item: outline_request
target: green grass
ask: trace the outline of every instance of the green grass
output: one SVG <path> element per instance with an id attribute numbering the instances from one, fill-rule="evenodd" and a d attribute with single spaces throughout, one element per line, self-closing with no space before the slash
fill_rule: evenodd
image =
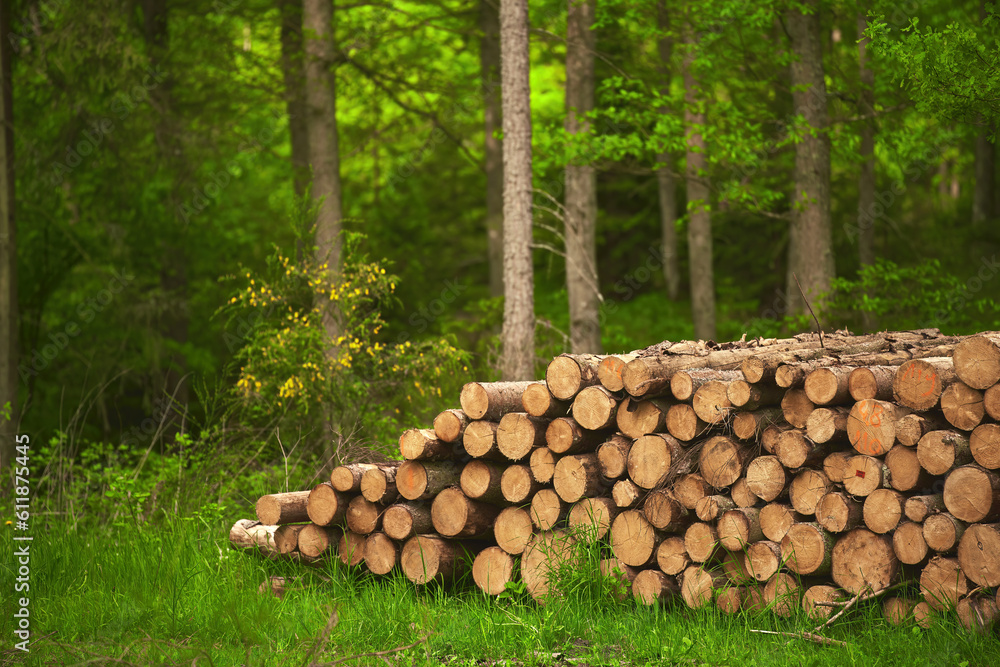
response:
<path id="1" fill-rule="evenodd" d="M 226 538 L 231 517 L 164 520 L 157 526 L 132 523 L 69 529 L 54 519 L 34 536 L 31 565 L 31 609 L 34 644 L 29 654 L 3 652 L 0 664 L 265 665 L 304 665 L 426 641 L 389 657 L 393 665 L 480 664 L 508 660 L 521 664 L 572 664 L 810 665 L 1000 665 L 1000 642 L 994 637 L 968 636 L 948 617 L 929 630 L 886 626 L 874 604 L 839 620 L 826 634 L 849 643 L 847 647 L 825 647 L 801 640 L 751 633 L 751 629 L 793 632 L 815 626 L 805 618 L 779 619 L 768 613 L 729 617 L 714 611 L 691 611 L 681 603 L 661 608 L 638 607 L 631 599 L 616 603 L 605 587 L 582 575 L 569 582 L 566 596 L 541 607 L 516 590 L 501 600 L 484 597 L 466 580 L 448 589 L 434 585 L 419 590 L 400 576 L 381 579 L 331 563 L 317 570 L 230 551 Z M 14 605 L 11 531 L 8 525 L 0 545 L 0 564 L 4 589 L 0 627 L 4 650 L 12 646 Z M 258 593 L 258 586 L 271 574 L 299 577 L 283 599 Z M 385 664 L 371 656 L 350 664 Z M 332 612 L 338 620 L 322 642 Z"/>

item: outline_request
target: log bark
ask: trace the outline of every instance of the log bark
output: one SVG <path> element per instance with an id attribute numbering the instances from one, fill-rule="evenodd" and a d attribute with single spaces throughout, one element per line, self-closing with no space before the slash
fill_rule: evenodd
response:
<path id="1" fill-rule="evenodd" d="M 863 505 L 844 493 L 834 491 L 824 495 L 817 505 L 815 513 L 816 520 L 822 527 L 831 532 L 836 533 L 847 532 L 857 527 L 862 523 L 863 513 Z"/>
<path id="2" fill-rule="evenodd" d="M 786 494 L 790 480 L 787 469 L 782 465 L 776 456 L 761 456 L 752 460 L 747 467 L 746 476 L 746 482 L 751 492 L 766 502 L 771 502 Z"/>
<path id="3" fill-rule="evenodd" d="M 623 375 L 626 365 L 636 357 L 636 353 L 624 353 L 626 354 L 609 355 L 604 357 L 600 363 L 598 369 L 598 376 L 600 384 L 612 392 L 620 392 L 625 389 Z"/>
<path id="4" fill-rule="evenodd" d="M 367 535 L 380 529 L 384 510 L 384 506 L 371 502 L 360 495 L 352 499 L 348 505 L 346 515 L 346 523 L 350 532 L 360 535 Z"/>
<path id="5" fill-rule="evenodd" d="M 963 338 L 955 347 L 953 358 L 955 371 L 959 379 L 972 388 L 984 390 L 1000 382 L 1000 334 L 994 332 Z"/>
<path id="6" fill-rule="evenodd" d="M 301 523 L 310 520 L 307 510 L 308 503 L 311 491 L 300 491 L 286 493 L 265 495 L 260 497 L 256 504 L 256 516 L 264 525 L 278 525 L 292 523 Z"/>
<path id="7" fill-rule="evenodd" d="M 530 467 L 525 465 L 510 465 L 504 469 L 501 478 L 501 492 L 505 500 L 512 504 L 519 505 L 530 502 L 531 497 L 544 486 L 534 479 Z"/>
<path id="8" fill-rule="evenodd" d="M 968 525 L 946 512 L 939 512 L 926 518 L 922 525 L 922 535 L 927 547 L 938 553 L 943 554 L 953 553 L 957 548 Z"/>
<path id="9" fill-rule="evenodd" d="M 394 504 L 387 508 L 383 516 L 383 530 L 390 538 L 402 542 L 416 535 L 432 532 L 433 526 L 429 503 L 408 502 Z"/>
<path id="10" fill-rule="evenodd" d="M 895 529 L 903 517 L 903 505 L 906 499 L 901 492 L 891 489 L 877 489 L 865 498 L 863 509 L 863 516 L 865 524 L 872 532 L 879 534 L 885 534 Z"/>
<path id="11" fill-rule="evenodd" d="M 943 498 L 948 511 L 957 518 L 968 523 L 989 523 L 1000 519 L 1000 475 L 994 472 L 973 464 L 957 468 L 951 471 L 945 481 Z"/>
<path id="12" fill-rule="evenodd" d="M 760 525 L 760 509 L 754 508 L 739 508 L 724 512 L 718 521 L 717 529 L 719 542 L 722 547 L 730 551 L 742 551 L 750 544 L 764 539 L 764 535 Z"/>
<path id="13" fill-rule="evenodd" d="M 833 491 L 834 485 L 822 471 L 809 469 L 802 469 L 794 478 L 789 486 L 789 499 L 794 510 L 803 515 L 814 515 L 820 499 L 825 495 Z"/>
<path id="14" fill-rule="evenodd" d="M 954 609 L 959 599 L 968 593 L 969 589 L 968 580 L 961 567 L 958 559 L 938 556 L 932 559 L 923 569 L 920 576 L 920 590 L 924 599 L 932 609 L 942 611 Z"/>
<path id="15" fill-rule="evenodd" d="M 952 357 L 938 357 L 936 358 L 916 359 L 905 362 L 897 370 L 893 383 L 894 399 L 902 405 L 918 411 L 927 411 L 937 405 L 944 387 L 956 380 Z"/>
<path id="16" fill-rule="evenodd" d="M 945 511 L 945 507 L 943 499 L 943 495 L 939 493 L 917 496 L 912 496 L 908 498 L 904 506 L 904 511 L 907 518 L 912 521 L 920 523 L 925 521 L 929 516 L 936 513 Z"/>
<path id="17" fill-rule="evenodd" d="M 459 486 L 463 494 L 468 498 L 472 500 L 494 504 L 505 505 L 507 501 L 502 490 L 502 477 L 506 469 L 497 464 L 476 460 L 472 460 L 467 463 L 462 470 Z"/>
<path id="18" fill-rule="evenodd" d="M 689 473 L 678 478 L 673 485 L 672 489 L 674 497 L 688 510 L 694 510 L 699 499 L 709 494 L 710 486 L 701 475 L 694 473 Z"/>
<path id="19" fill-rule="evenodd" d="M 575 541 L 567 531 L 547 531 L 532 537 L 521 559 L 521 578 L 527 590 L 536 601 L 543 601 L 550 592 L 555 593 L 556 577 L 560 569 L 575 562 L 574 547 Z"/>
<path id="20" fill-rule="evenodd" d="M 501 453 L 497 441 L 497 433 L 499 426 L 498 422 L 484 421 L 474 421 L 467 427 L 463 436 L 463 448 L 468 455 L 474 458 L 498 461 L 506 461 L 506 457 Z"/>
<path id="21" fill-rule="evenodd" d="M 866 497 L 877 489 L 889 487 L 888 469 L 881 460 L 871 456 L 857 455 L 850 458 L 844 475 L 843 484 L 846 491 L 852 495 L 859 497 Z"/>
<path id="22" fill-rule="evenodd" d="M 850 593 L 856 594 L 870 587 L 874 591 L 879 591 L 894 583 L 899 573 L 899 562 L 892 547 L 891 537 L 873 533 L 865 528 L 856 528 L 838 539 L 833 551 L 832 564 L 832 578 L 836 584 Z"/>
<path id="23" fill-rule="evenodd" d="M 448 409 L 438 414 L 435 418 L 433 424 L 436 437 L 443 442 L 452 443 L 461 441 L 464 435 L 465 430 L 472 421 L 462 410 L 452 409 Z"/>
<path id="24" fill-rule="evenodd" d="M 845 407 L 832 407 L 830 408 L 816 408 L 808 417 L 806 423 L 806 434 L 814 443 L 836 442 L 847 439 L 847 426 L 850 409 Z"/>
<path id="25" fill-rule="evenodd" d="M 698 417 L 693 408 L 686 404 L 678 404 L 670 407 L 667 414 L 667 430 L 675 438 L 683 442 L 690 442 L 706 432 L 708 425 Z"/>
<path id="26" fill-rule="evenodd" d="M 772 424 L 784 423 L 783 411 L 779 408 L 772 407 L 751 411 L 738 412 L 734 414 L 732 425 L 734 435 L 738 438 L 744 440 L 756 441 L 760 440 L 765 429 Z"/>
<path id="27" fill-rule="evenodd" d="M 854 368 L 849 366 L 834 366 L 812 370 L 807 375 L 803 387 L 808 399 L 818 406 L 839 405 L 847 404 L 852 402 L 849 386 L 849 378 Z"/>
<path id="28" fill-rule="evenodd" d="M 707 424 L 719 424 L 727 418 L 732 408 L 732 404 L 728 397 L 729 383 L 712 380 L 702 385 L 696 390 L 692 399 L 692 406 L 697 416 Z"/>
<path id="29" fill-rule="evenodd" d="M 464 385 L 460 395 L 460 401 L 463 411 L 473 420 L 499 421 L 506 413 L 522 411 L 522 395 L 526 388 L 533 383 L 526 381 L 484 383 L 474 382 Z"/>
<path id="30" fill-rule="evenodd" d="M 848 439 L 858 453 L 874 456 L 884 455 L 893 445 L 896 437 L 895 424 L 907 411 L 890 402 L 865 399 L 854 404 L 849 414 L 847 426 Z"/>
<path id="31" fill-rule="evenodd" d="M 705 563 L 714 561 L 721 548 L 718 531 L 715 525 L 702 522 L 694 522 L 684 531 L 684 539 L 685 547 L 692 562 Z"/>
<path id="32" fill-rule="evenodd" d="M 367 537 L 364 548 L 364 556 L 365 564 L 373 574 L 386 575 L 396 567 L 400 558 L 400 546 L 383 532 L 376 532 Z"/>
<path id="33" fill-rule="evenodd" d="M 632 445 L 632 439 L 619 435 L 615 435 L 597 448 L 598 462 L 602 476 L 610 480 L 616 480 L 626 474 L 628 455 Z"/>
<path id="34" fill-rule="evenodd" d="M 1000 469 L 1000 425 L 988 423 L 979 425 L 972 433 L 970 437 L 970 450 L 976 463 L 985 468 L 993 470 Z"/>
<path id="35" fill-rule="evenodd" d="M 389 504 L 395 501 L 399 496 L 395 480 L 400 462 L 394 462 L 390 464 L 380 464 L 377 468 L 366 470 L 362 477 L 361 486 L 361 494 L 371 502 Z"/>
<path id="36" fill-rule="evenodd" d="M 556 454 L 565 454 L 595 451 L 599 445 L 607 441 L 610 436 L 607 431 L 594 431 L 584 429 L 577 421 L 570 417 L 561 417 L 553 420 L 548 425 L 545 432 L 545 441 L 549 449 Z"/>
<path id="37" fill-rule="evenodd" d="M 873 399 L 883 401 L 889 401 L 893 400 L 892 384 L 897 369 L 893 366 L 867 366 L 856 368 L 851 371 L 848 381 L 848 387 L 850 395 L 855 402 L 867 399 Z"/>
<path id="38" fill-rule="evenodd" d="M 333 487 L 336 491 L 344 493 L 356 493 L 360 492 L 362 475 L 368 470 L 379 467 L 376 463 L 353 463 L 336 467 L 331 471 L 330 480 Z"/>
<path id="39" fill-rule="evenodd" d="M 688 370 L 679 370 L 670 377 L 670 391 L 674 398 L 680 401 L 691 401 L 699 388 L 710 381 L 718 381 L 728 384 L 734 381 L 743 380 L 742 373 L 734 370 L 719 370 L 711 368 L 696 368 Z"/>
<path id="40" fill-rule="evenodd" d="M 717 489 L 725 488 L 731 485 L 742 476 L 753 457 L 753 451 L 748 447 L 726 436 L 715 436 L 706 441 L 699 452 L 699 470 L 705 481 Z"/>
<path id="41" fill-rule="evenodd" d="M 629 450 L 627 465 L 628 477 L 643 489 L 653 489 L 662 486 L 670 477 L 690 472 L 692 467 L 690 457 L 684 450 L 678 441 L 668 434 L 648 434 L 635 441 Z"/>
<path id="42" fill-rule="evenodd" d="M 519 412 L 511 412 L 502 417 L 496 432 L 497 445 L 501 453 L 510 461 L 520 461 L 529 457 L 533 448 L 546 446 L 545 432 L 550 422 Z"/>
<path id="43" fill-rule="evenodd" d="M 884 458 L 885 464 L 889 471 L 891 487 L 899 491 L 910 492 L 918 489 L 929 488 L 932 482 L 931 476 L 921 467 L 917 453 L 914 449 L 897 444 L 891 448 Z"/>
<path id="44" fill-rule="evenodd" d="M 562 500 L 568 503 L 574 503 L 585 497 L 590 497 L 598 495 L 606 489 L 607 485 L 601 476 L 596 454 L 592 453 L 571 455 L 560 458 L 556 465 L 553 478 L 553 487 Z"/>
<path id="45" fill-rule="evenodd" d="M 691 565 L 681 574 L 681 591 L 682 597 L 689 608 L 695 609 L 711 605 L 717 592 L 727 587 L 728 582 L 724 574 L 720 572 L 707 570 L 700 566 Z"/>
<path id="46" fill-rule="evenodd" d="M 556 398 L 561 400 L 570 401 L 585 388 L 599 384 L 598 367 L 603 359 L 603 355 L 589 354 L 563 354 L 553 359 L 548 365 L 545 376 L 547 386 L 552 395 Z"/>
<path id="47" fill-rule="evenodd" d="M 785 394 L 781 402 L 784 418 L 788 423 L 797 428 L 805 428 L 807 423 L 808 417 L 815 408 L 815 404 L 810 400 L 802 389 L 789 389 Z"/>
<path id="48" fill-rule="evenodd" d="M 275 558 L 280 554 L 273 538 L 278 526 L 272 525 L 266 525 L 258 521 L 246 519 L 240 519 L 232 527 L 229 534 L 229 540 L 231 548 L 239 550 L 253 550 L 268 558 Z"/>
<path id="49" fill-rule="evenodd" d="M 330 483 L 325 482 L 318 485 L 307 494 L 307 519 L 315 524 L 323 526 L 344 522 L 348 505 L 351 499 L 349 495 L 336 492 Z"/>
<path id="50" fill-rule="evenodd" d="M 515 559 L 508 553 L 499 547 L 488 547 L 477 554 L 472 567 L 473 579 L 479 589 L 489 595 L 498 595 L 506 589 L 506 585 L 513 581 L 513 577 L 515 565 Z"/>
<path id="51" fill-rule="evenodd" d="M 653 558 L 659 544 L 662 540 L 662 536 L 646 519 L 642 513 L 636 510 L 626 510 L 614 518 L 611 529 L 611 541 L 614 556 L 627 565 L 638 567 L 647 565 Z"/>
<path id="52" fill-rule="evenodd" d="M 432 522 L 437 533 L 444 537 L 453 538 L 472 538 L 486 536 L 492 532 L 493 523 L 500 511 L 496 506 L 470 499 L 459 488 L 449 487 L 437 495 L 432 504 L 431 509 Z"/>
<path id="53" fill-rule="evenodd" d="M 438 439 L 434 431 L 430 429 L 409 429 L 400 436 L 399 445 L 401 454 L 405 460 L 435 461 L 446 460 L 453 458 L 455 450 L 452 444 Z"/>
<path id="54" fill-rule="evenodd" d="M 748 545 L 744 557 L 745 568 L 758 582 L 764 582 L 770 579 L 780 568 L 782 563 L 781 548 L 780 543 L 769 540 L 761 540 Z"/>
<path id="55" fill-rule="evenodd" d="M 649 606 L 666 603 L 680 594 L 680 588 L 675 579 L 658 570 L 652 569 L 647 569 L 639 572 L 632 583 L 632 589 L 633 597 L 641 604 Z"/>
<path id="56" fill-rule="evenodd" d="M 807 520 L 806 517 L 794 511 L 791 506 L 780 503 L 770 503 L 761 508 L 759 517 L 761 529 L 766 539 L 780 544 L 788 529 L 795 523 Z"/>
<path id="57" fill-rule="evenodd" d="M 831 443 L 816 443 L 807 438 L 805 431 L 801 429 L 793 429 L 782 432 L 772 452 L 786 468 L 795 469 L 806 467 L 819 467 L 832 448 Z"/>
<path id="58" fill-rule="evenodd" d="M 980 524 L 970 526 L 963 534 L 958 547 L 958 560 L 964 573 L 975 583 L 980 586 L 1000 586 L 1000 524 Z"/>
<path id="59" fill-rule="evenodd" d="M 628 479 L 624 479 L 616 482 L 612 488 L 612 498 L 616 506 L 620 509 L 631 509 L 637 507 L 643 495 L 643 490 Z"/>
<path id="60" fill-rule="evenodd" d="M 960 381 L 955 381 L 944 389 L 940 399 L 941 409 L 946 420 L 954 427 L 965 431 L 971 431 L 977 427 L 984 417 L 985 411 L 982 392 L 971 387 Z"/>
<path id="61" fill-rule="evenodd" d="M 499 547 L 508 553 L 515 555 L 521 555 L 534 534 L 534 528 L 529 511 L 525 508 L 509 507 L 501 511 L 494 523 L 494 537 Z"/>
<path id="62" fill-rule="evenodd" d="M 450 461 L 434 462 L 406 461 L 398 469 L 396 475 L 396 486 L 401 496 L 409 501 L 430 500 L 447 487 L 459 484 L 461 475 L 461 468 L 457 463 Z"/>
<path id="63" fill-rule="evenodd" d="M 572 409 L 573 417 L 580 426 L 591 431 L 596 431 L 615 426 L 619 400 L 611 392 L 599 385 L 586 387 L 577 394 L 573 402 Z"/>
<path id="64" fill-rule="evenodd" d="M 677 575 L 683 572 L 684 570 L 691 562 L 686 549 L 683 537 L 677 536 L 669 536 L 660 543 L 656 552 L 656 559 L 658 567 L 666 574 L 671 575 Z"/>
<path id="65" fill-rule="evenodd" d="M 531 470 L 533 478 L 539 483 L 544 485 L 551 483 L 558 458 L 549 448 L 537 448 L 533 450 L 529 460 L 529 466 Z"/>
<path id="66" fill-rule="evenodd" d="M 670 492 L 662 489 L 650 492 L 645 498 L 642 510 L 645 517 L 654 528 L 667 532 L 677 532 L 689 522 L 689 513 L 673 496 Z"/>
<path id="67" fill-rule="evenodd" d="M 835 536 L 816 523 L 797 523 L 790 527 L 781 543 L 781 550 L 782 558 L 789 570 L 800 575 L 825 575 L 830 572 L 832 565 L 832 554 L 835 543 Z"/>
<path id="68" fill-rule="evenodd" d="M 568 415 L 571 402 L 557 399 L 550 393 L 545 382 L 536 382 L 528 385 L 522 395 L 522 405 L 524 412 L 533 417 L 551 419 Z"/>
<path id="69" fill-rule="evenodd" d="M 616 415 L 616 421 L 619 432 L 634 440 L 647 434 L 665 431 L 667 414 L 672 404 L 662 399 L 656 399 L 636 400 L 628 396 L 618 408 Z"/>
<path id="70" fill-rule="evenodd" d="M 915 522 L 905 521 L 897 526 L 892 535 L 894 552 L 902 564 L 909 565 L 915 565 L 923 562 L 927 557 L 929 552 L 927 543 L 923 534 L 923 525 Z"/>
<path id="71" fill-rule="evenodd" d="M 317 558 L 333 552 L 343 535 L 343 531 L 340 527 L 322 526 L 314 524 L 308 524 L 298 533 L 298 551 L 303 555 L 309 558 Z"/>
<path id="72" fill-rule="evenodd" d="M 467 550 L 459 542 L 432 535 L 418 535 L 408 540 L 403 546 L 400 559 L 400 566 L 407 578 L 415 584 L 422 585 L 434 580 L 445 581 L 453 580 L 465 570 Z"/>
<path id="73" fill-rule="evenodd" d="M 532 500 L 530 512 L 532 521 L 540 531 L 549 531 L 556 527 L 567 514 L 568 506 L 553 489 L 545 488 L 536 493 Z"/>
<path id="74" fill-rule="evenodd" d="M 595 497 L 591 498 L 585 498 L 574 504 L 569 513 L 568 524 L 572 533 L 587 542 L 592 542 L 603 538 L 609 533 L 613 519 L 617 516 L 618 508 L 610 498 L 602 497 Z"/>

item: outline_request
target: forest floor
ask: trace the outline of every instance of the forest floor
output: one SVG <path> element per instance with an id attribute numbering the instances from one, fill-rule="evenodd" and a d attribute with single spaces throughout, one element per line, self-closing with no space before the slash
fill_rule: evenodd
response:
<path id="1" fill-rule="evenodd" d="M 516 589 L 498 599 L 485 597 L 469 582 L 417 589 L 401 576 L 378 578 L 331 562 L 320 568 L 308 568 L 231 551 L 227 539 L 231 517 L 198 515 L 151 525 L 134 521 L 97 527 L 70 526 L 55 521 L 32 542 L 30 569 L 31 646 L 27 654 L 13 648 L 15 595 L 2 594 L 0 665 L 268 665 L 293 666 L 350 664 L 433 665 L 740 665 L 964 665 L 1000 665 L 1000 642 L 995 638 L 966 634 L 952 618 L 942 618 L 930 629 L 885 624 L 876 602 L 845 615 L 824 633 L 846 644 L 830 646 L 754 631 L 799 632 L 817 624 L 801 615 L 785 620 L 768 613 L 727 616 L 713 610 L 689 610 L 681 603 L 663 607 L 639 607 L 630 597 L 618 602 L 607 595 L 607 588 L 581 577 L 562 598 L 541 606 Z M 12 527 L 6 525 L 0 545 L 0 567 L 6 587 L 14 582 Z M 257 590 L 270 576 L 296 577 L 283 599 Z"/>

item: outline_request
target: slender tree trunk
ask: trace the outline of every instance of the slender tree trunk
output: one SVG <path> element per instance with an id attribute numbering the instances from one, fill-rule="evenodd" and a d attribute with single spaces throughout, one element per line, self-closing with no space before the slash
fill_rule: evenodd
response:
<path id="1" fill-rule="evenodd" d="M 500 73 L 500 22 L 496 0 L 480 0 L 480 27 L 482 31 L 480 47 L 481 81 L 484 98 L 484 139 L 486 186 L 486 216 L 487 248 L 490 294 L 495 297 L 503 295 L 503 160 L 501 140 L 494 135 L 501 126 Z"/>
<path id="2" fill-rule="evenodd" d="M 303 58 L 303 7 L 302 0 L 280 0 L 281 21 L 281 59 L 285 88 L 286 108 L 289 122 L 294 191 L 297 197 L 302 197 L 306 192 L 309 182 L 309 143 L 306 116 L 305 89 Z"/>
<path id="3" fill-rule="evenodd" d="M 712 232 L 710 206 L 710 183 L 707 171 L 706 147 L 703 132 L 705 116 L 702 106 L 702 91 L 693 69 L 695 40 L 688 35 L 684 63 L 686 149 L 686 170 L 687 204 L 689 219 L 688 230 L 692 315 L 695 337 L 699 339 L 714 339 L 716 332 Z"/>
<path id="4" fill-rule="evenodd" d="M 501 0 L 500 10 L 501 30 L 504 182 L 504 275 L 505 303 L 504 307 L 502 375 L 506 380 L 535 378 L 532 242 L 532 174 L 528 20 L 527 0 Z"/>
<path id="5" fill-rule="evenodd" d="M 600 298 L 596 258 L 596 221 L 597 213 L 596 172 L 592 164 L 580 164 L 575 159 L 565 168 L 565 232 L 567 287 L 569 304 L 571 349 L 573 353 L 597 353 L 602 352 L 599 317 Z M 585 134 L 590 126 L 583 116 L 593 109 L 595 80 L 594 67 L 595 35 L 592 29 L 595 12 L 595 0 L 568 0 L 568 19 L 566 65 L 566 130 L 568 135 Z"/>
<path id="6" fill-rule="evenodd" d="M 676 179 L 673 170 L 675 161 L 672 153 L 662 153 L 657 156 L 657 161 L 665 165 L 657 170 L 658 191 L 660 211 L 663 273 L 668 295 L 671 300 L 676 301 L 680 294 L 680 274 L 677 243 L 676 223 L 677 217 Z M 665 0 L 659 0 L 657 6 L 660 35 L 658 42 L 661 94 L 666 98 L 670 91 L 670 65 L 672 57 L 673 38 L 670 34 L 669 12 Z M 664 105 L 659 111 L 664 114 L 670 114 L 670 109 Z"/>
<path id="7" fill-rule="evenodd" d="M 0 474 L 5 474 L 13 460 L 18 403 L 18 311 L 17 288 L 16 228 L 14 214 L 14 157 L 12 57 L 11 45 L 6 36 L 12 34 L 10 2 L 3 2 L 0 6 L 0 35 L 5 36 L 0 42 Z M 2 412 L 8 403 L 12 411 L 11 420 L 4 419 Z"/>
<path id="8" fill-rule="evenodd" d="M 315 235 L 317 262 L 326 265 L 332 274 L 339 274 L 341 259 L 341 241 L 340 237 L 342 214 L 335 90 L 332 0 L 303 0 L 303 34 L 305 42 L 306 121 L 312 176 L 312 196 L 318 205 Z M 324 310 L 322 320 L 330 346 L 340 332 L 334 308 L 329 304 Z"/>
<path id="9" fill-rule="evenodd" d="M 794 113 L 803 117 L 807 126 L 802 141 L 796 144 L 793 207 L 786 286 L 789 313 L 802 314 L 807 308 L 794 278 L 795 276 L 810 304 L 814 304 L 821 294 L 828 291 L 835 272 L 832 244 L 830 205 L 830 142 L 826 132 L 828 120 L 820 37 L 819 0 L 805 0 L 804 5 L 812 11 L 807 15 L 796 9 L 790 9 L 786 18 L 794 59 L 791 65 L 791 76 Z"/>
<path id="10" fill-rule="evenodd" d="M 972 219 L 973 223 L 980 223 L 992 219 L 997 216 L 996 201 L 996 169 L 995 165 L 996 152 L 995 145 L 989 140 L 989 130 L 984 130 L 976 135 L 974 141 L 974 172 L 975 181 L 974 185 Z M 980 0 L 979 7 L 980 22 L 986 18 L 986 0 Z"/>
<path id="11" fill-rule="evenodd" d="M 875 138 L 875 120 L 873 118 L 863 122 L 860 135 L 860 153 L 863 159 L 859 181 L 858 228 L 858 238 L 859 262 L 862 267 L 875 264 L 875 187 L 876 189 L 874 148 Z M 874 72 L 867 64 L 867 45 L 870 40 L 863 35 L 868 26 L 866 14 L 860 11 L 857 17 L 859 70 L 861 87 L 859 96 L 858 111 L 861 116 L 874 113 Z M 877 325 L 873 314 L 867 311 L 862 311 L 862 320 L 865 331 L 873 331 Z"/>

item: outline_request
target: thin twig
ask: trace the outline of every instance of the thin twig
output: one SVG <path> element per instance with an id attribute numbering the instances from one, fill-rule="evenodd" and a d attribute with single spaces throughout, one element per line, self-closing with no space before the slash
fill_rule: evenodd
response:
<path id="1" fill-rule="evenodd" d="M 420 639 L 408 645 L 398 647 L 382 651 L 372 652 L 353 655 L 341 658 L 330 662 L 322 663 L 312 662 L 309 667 L 330 667 L 347 661 L 360 659 L 366 657 L 375 657 L 384 658 L 389 655 L 407 650 L 415 647 L 427 641 L 428 636 L 425 636 Z"/>
<path id="2" fill-rule="evenodd" d="M 807 632 L 794 633 L 754 629 L 750 629 L 750 632 L 788 637 L 793 638 L 804 639 L 826 645 L 832 645 L 846 647 L 849 645 L 842 641 Z"/>
<path id="3" fill-rule="evenodd" d="M 823 332 L 818 320 L 798 280 L 797 275 L 793 273 L 793 277 L 802 295 L 804 301 L 808 308 L 811 315 L 812 315 L 818 329 L 821 348 L 825 347 L 823 339 Z"/>

